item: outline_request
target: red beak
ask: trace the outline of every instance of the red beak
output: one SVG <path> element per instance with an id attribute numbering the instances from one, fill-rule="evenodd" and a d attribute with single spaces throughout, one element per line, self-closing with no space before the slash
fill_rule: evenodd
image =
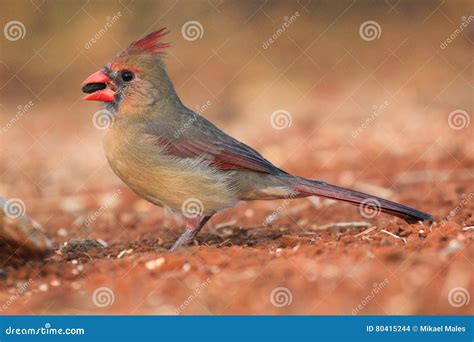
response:
<path id="1" fill-rule="evenodd" d="M 106 87 L 111 84 L 111 80 L 107 74 L 101 70 L 100 70 L 86 78 L 82 85 L 82 91 L 89 94 L 82 99 L 87 100 L 93 100 L 105 102 L 115 102 L 115 91 Z"/>

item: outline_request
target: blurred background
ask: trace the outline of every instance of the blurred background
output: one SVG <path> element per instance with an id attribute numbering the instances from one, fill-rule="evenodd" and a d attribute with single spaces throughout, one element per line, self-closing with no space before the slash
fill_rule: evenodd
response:
<path id="1" fill-rule="evenodd" d="M 452 288 L 460 287 L 472 294 L 472 231 L 464 228 L 472 226 L 473 156 L 473 67 L 474 15 L 470 1 L 229 1 L 136 1 L 118 0 L 96 1 L 2 0 L 0 67 L 0 196 L 22 199 L 27 214 L 41 223 L 56 247 L 75 239 L 92 239 L 105 242 L 106 249 L 92 258 L 74 255 L 13 268 L 3 284 L 6 301 L 19 282 L 32 278 L 31 291 L 40 295 L 21 296 L 9 313 L 172 313 L 209 277 L 216 277 L 180 313 L 238 313 L 349 314 L 372 292 L 372 284 L 390 280 L 389 286 L 355 313 L 368 314 L 461 313 L 469 311 L 468 304 L 455 308 L 446 299 Z M 412 228 L 384 215 L 375 218 L 375 226 L 411 240 L 407 245 L 383 233 L 362 241 L 358 231 L 337 228 L 328 232 L 320 227 L 337 222 L 362 220 L 356 208 L 306 199 L 290 202 L 260 202 L 244 204 L 219 215 L 204 232 L 201 244 L 210 243 L 208 247 L 166 256 L 161 274 L 149 269 L 147 262 L 158 257 L 153 246 L 165 245 L 179 234 L 183 222 L 133 195 L 108 168 L 100 143 L 105 130 L 92 117 L 101 108 L 99 103 L 82 101 L 81 82 L 104 65 L 112 56 L 139 37 L 165 26 L 170 30 L 166 61 L 169 73 L 183 102 L 235 137 L 259 150 L 266 158 L 291 173 L 335 183 L 399 201 L 443 218 L 470 198 L 430 240 L 431 228 Z M 114 304 L 104 308 L 90 301 L 93 290 L 104 286 L 113 290 Z M 292 304 L 282 307 L 267 300 L 273 289 L 281 287 L 291 290 Z M 257 230 L 263 219 L 283 205 L 281 219 L 266 230 Z M 262 267 L 283 251 L 289 255 L 264 271 Z M 241 240 L 238 231 L 250 227 L 250 234 Z M 129 293 L 139 291 L 141 299 L 131 299 Z M 225 228 L 232 229 L 228 236 L 216 233 Z M 407 262 L 411 253 L 425 253 Z M 290 235 L 303 239 L 287 243 Z M 232 262 L 226 272 L 215 271 Z M 148 279 L 147 283 L 137 284 L 136 279 Z M 349 273 L 359 280 L 346 279 Z M 421 252 L 425 242 L 431 247 Z"/>

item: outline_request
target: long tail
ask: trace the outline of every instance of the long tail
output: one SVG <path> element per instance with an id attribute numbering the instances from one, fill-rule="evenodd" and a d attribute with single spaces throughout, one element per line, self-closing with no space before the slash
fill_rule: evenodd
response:
<path id="1" fill-rule="evenodd" d="M 314 195 L 344 201 L 359 206 L 363 210 L 369 213 L 373 213 L 375 211 L 379 211 L 402 218 L 409 223 L 415 223 L 419 221 L 429 220 L 431 221 L 435 218 L 431 215 L 409 207 L 387 200 L 360 192 L 332 185 L 325 183 L 303 178 L 297 178 L 296 184 L 294 184 L 294 191 L 304 196 L 309 196 Z"/>

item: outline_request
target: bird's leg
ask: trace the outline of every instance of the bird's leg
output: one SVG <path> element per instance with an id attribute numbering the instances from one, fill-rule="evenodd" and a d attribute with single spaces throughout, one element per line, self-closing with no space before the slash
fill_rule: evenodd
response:
<path id="1" fill-rule="evenodd" d="M 207 216 L 198 216 L 191 218 L 185 218 L 185 222 L 186 230 L 178 239 L 173 245 L 170 249 L 171 252 L 175 251 L 183 245 L 187 244 L 193 241 L 195 237 L 208 220 L 213 216 L 209 215 Z"/>

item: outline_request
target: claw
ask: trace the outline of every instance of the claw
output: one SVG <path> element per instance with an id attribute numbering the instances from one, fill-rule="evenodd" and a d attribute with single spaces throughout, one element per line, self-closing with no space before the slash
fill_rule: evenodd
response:
<path id="1" fill-rule="evenodd" d="M 179 237 L 169 250 L 170 252 L 174 252 L 184 245 L 186 245 L 192 242 L 199 231 L 212 216 L 211 214 L 207 216 L 197 216 L 193 218 L 186 218 L 185 221 L 186 229 L 184 233 Z"/>

